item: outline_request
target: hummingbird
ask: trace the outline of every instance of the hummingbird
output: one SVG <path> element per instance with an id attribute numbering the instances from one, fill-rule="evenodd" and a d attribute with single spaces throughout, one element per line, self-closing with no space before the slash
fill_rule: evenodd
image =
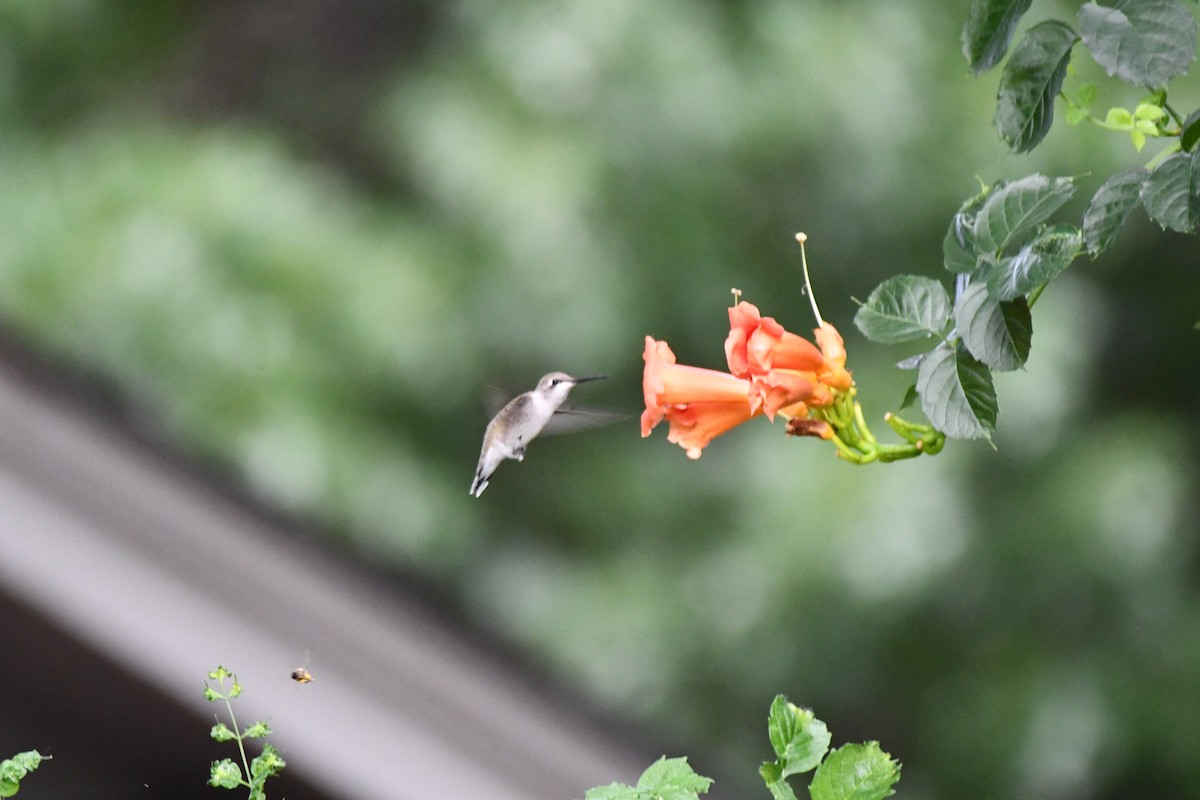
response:
<path id="1" fill-rule="evenodd" d="M 551 372 L 540 379 L 535 389 L 519 395 L 510 401 L 495 415 L 486 428 L 479 461 L 469 493 L 478 498 L 487 486 L 491 475 L 504 459 L 522 460 L 529 442 L 543 432 L 558 433 L 579 430 L 607 422 L 621 415 L 607 415 L 603 412 L 588 412 L 561 407 L 572 389 L 580 383 L 607 378 L 605 375 L 574 377 L 562 372 Z"/>

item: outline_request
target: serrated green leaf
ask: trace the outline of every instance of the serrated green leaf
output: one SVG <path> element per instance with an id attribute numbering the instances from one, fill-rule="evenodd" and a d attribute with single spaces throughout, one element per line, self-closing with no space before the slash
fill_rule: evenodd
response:
<path id="1" fill-rule="evenodd" d="M 221 742 L 232 740 L 236 738 L 236 734 L 221 721 L 214 725 L 210 731 L 210 737 L 216 741 Z"/>
<path id="2" fill-rule="evenodd" d="M 812 800 L 881 800 L 895 793 L 893 787 L 900 777 L 900 765 L 878 746 L 878 742 L 869 742 L 862 744 L 850 744 L 833 751 L 818 769 L 809 788 Z"/>
<path id="3" fill-rule="evenodd" d="M 1049 178 L 1038 173 L 1005 184 L 991 193 L 976 216 L 974 230 L 976 241 L 981 251 L 1000 252 L 1019 236 L 1042 223 L 1071 198 L 1076 188 L 1071 178 Z"/>
<path id="4" fill-rule="evenodd" d="M 1088 2 L 1080 8 L 1079 21 L 1081 35 L 1094 60 L 1111 75 L 1115 75 L 1132 85 L 1163 87 L 1171 78 L 1184 73 L 1195 58 L 1196 34 L 1196 19 L 1179 0 L 1119 0 L 1111 9 Z"/>
<path id="5" fill-rule="evenodd" d="M 798 707 L 788 702 L 782 694 L 774 699 L 769 713 L 768 724 L 769 737 L 777 757 L 782 777 L 811 770 L 821 761 L 831 742 L 831 735 L 824 723 L 809 710 Z"/>
<path id="6" fill-rule="evenodd" d="M 975 196 L 964 201 L 952 219 L 943 243 L 944 264 L 947 270 L 956 273 L 969 273 L 974 271 L 977 265 L 978 255 L 974 238 L 974 222 L 977 214 L 992 189 L 985 188 Z"/>
<path id="7" fill-rule="evenodd" d="M 644 793 L 625 784 L 614 783 L 609 785 L 588 789 L 585 793 L 585 800 L 642 800 Z"/>
<path id="8" fill-rule="evenodd" d="M 233 789 L 243 784 L 241 769 L 239 765 L 227 757 L 219 761 L 214 761 L 211 766 L 209 784 L 215 787 Z"/>
<path id="9" fill-rule="evenodd" d="M 1133 125 L 1133 115 L 1129 110 L 1121 107 L 1113 107 L 1108 110 L 1104 119 L 1099 124 L 1103 127 L 1113 130 L 1122 131 L 1126 131 L 1131 129 Z"/>
<path id="10" fill-rule="evenodd" d="M 763 778 L 766 786 L 775 800 L 797 800 L 795 793 L 783 777 L 782 772 L 776 762 L 766 762 L 760 768 L 760 774 Z"/>
<path id="11" fill-rule="evenodd" d="M 897 275 L 886 280 L 877 286 L 855 315 L 854 322 L 861 332 L 872 341 L 883 343 L 896 343 L 939 334 L 946 327 L 950 312 L 950 298 L 944 287 L 937 281 L 916 275 Z"/>
<path id="12" fill-rule="evenodd" d="M 973 0 L 962 33 L 963 52 L 976 75 L 990 69 L 1002 60 L 1007 50 L 1013 34 L 1022 16 L 1032 4 L 1032 0 Z"/>
<path id="13" fill-rule="evenodd" d="M 1053 121 L 1054 102 L 1061 88 L 1070 60 L 1072 47 L 1079 37 L 1074 29 L 1061 21 L 1047 20 L 1030 28 L 1015 49 L 1003 71 L 998 91 L 995 123 L 1005 142 L 1016 152 L 1029 152 L 1047 135 Z"/>
<path id="14" fill-rule="evenodd" d="M 955 348 L 942 345 L 927 354 L 918 369 L 917 390 L 921 398 L 922 411 L 935 428 L 953 438 L 989 438 L 994 431 L 999 408 L 990 371 L 961 345 Z"/>
<path id="15" fill-rule="evenodd" d="M 1177 153 L 1163 160 L 1148 177 L 1143 186 L 1141 198 L 1149 216 L 1164 228 L 1190 234 L 1197 229 L 1198 209 L 1196 188 L 1197 178 L 1197 161 L 1200 157 L 1200 150 L 1192 153 Z"/>
<path id="16" fill-rule="evenodd" d="M 1200 109 L 1197 109 L 1188 116 L 1181 127 L 1180 144 L 1181 149 L 1185 151 L 1192 151 L 1199 140 L 1200 142 Z"/>
<path id="17" fill-rule="evenodd" d="M 664 756 L 647 768 L 638 781 L 637 788 L 651 793 L 653 797 L 665 800 L 691 800 L 699 795 L 707 792 L 712 783 L 712 779 L 696 774 L 689 765 L 686 757 L 668 758 Z"/>
<path id="18" fill-rule="evenodd" d="M 1028 357 L 1031 342 L 1032 326 L 1028 305 L 1023 297 L 1007 302 L 1001 302 L 992 297 L 984 281 L 972 282 L 959 296 L 955 308 L 955 320 L 964 345 L 973 356 L 993 370 L 1010 372 L 1023 366 Z"/>
<path id="19" fill-rule="evenodd" d="M 31 772 L 37 769 L 43 759 L 50 757 L 43 757 L 36 749 L 19 753 L 0 762 L 0 798 L 12 797 L 17 794 L 20 787 L 20 782 Z"/>
<path id="20" fill-rule="evenodd" d="M 261 738 L 271 734 L 272 730 L 268 724 L 260 721 L 246 727 L 242 735 L 247 738 Z"/>
<path id="21" fill-rule="evenodd" d="M 1003 301 L 1009 301 L 1026 295 L 1038 286 L 1046 283 L 1063 271 L 1078 255 L 1082 248 L 1082 237 L 1080 231 L 1072 226 L 1060 225 L 1045 230 L 1013 256 L 1002 260 L 987 274 L 988 293 L 994 298 Z"/>
<path id="22" fill-rule="evenodd" d="M 1142 189 L 1149 174 L 1144 167 L 1133 167 L 1117 173 L 1107 179 L 1095 193 L 1083 218 L 1083 236 L 1089 253 L 1095 257 L 1110 246 L 1140 200 Z"/>

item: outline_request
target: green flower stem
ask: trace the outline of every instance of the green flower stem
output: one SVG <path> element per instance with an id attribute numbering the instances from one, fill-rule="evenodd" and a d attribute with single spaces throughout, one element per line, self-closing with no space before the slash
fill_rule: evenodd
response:
<path id="1" fill-rule="evenodd" d="M 246 780 L 241 781 L 248 788 L 252 788 L 248 781 L 251 775 L 249 762 L 244 745 L 244 740 L 241 731 L 237 724 L 229 695 L 224 695 L 223 699 L 226 705 L 230 718 L 234 735 L 241 757 Z"/>
<path id="2" fill-rule="evenodd" d="M 936 455 L 944 448 L 945 435 L 931 426 L 908 422 L 889 412 L 883 419 L 905 442 L 897 444 L 880 444 L 868 426 L 860 403 L 855 400 L 856 389 L 852 388 L 846 392 L 838 393 L 832 406 L 813 410 L 813 416 L 827 423 L 832 430 L 831 440 L 837 449 L 839 457 L 855 464 L 865 464 L 877 461 L 885 463 L 917 457 L 923 454 Z"/>

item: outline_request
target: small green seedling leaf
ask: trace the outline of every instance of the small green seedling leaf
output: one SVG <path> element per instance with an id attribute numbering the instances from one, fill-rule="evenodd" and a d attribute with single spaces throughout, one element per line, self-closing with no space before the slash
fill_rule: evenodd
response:
<path id="1" fill-rule="evenodd" d="M 941 282 L 920 276 L 898 274 L 878 285 L 855 315 L 854 322 L 861 332 L 872 341 L 883 343 L 896 343 L 940 334 L 947 324 L 950 313 L 950 298 Z"/>
<path id="2" fill-rule="evenodd" d="M 1082 39 L 1095 60 L 1110 75 L 1114 75 L 1132 85 L 1162 87 L 1173 77 L 1184 73 L 1195 58 L 1196 22 L 1191 12 L 1177 0 L 1119 0 L 1110 8 L 1087 2 L 1079 11 L 1079 23 Z"/>
<path id="3" fill-rule="evenodd" d="M 216 741 L 221 742 L 229 741 L 236 738 L 236 734 L 223 723 L 219 722 L 212 727 L 210 733 L 210 737 Z"/>
<path id="4" fill-rule="evenodd" d="M 1144 167 L 1134 167 L 1115 174 L 1105 181 L 1094 195 L 1083 218 L 1083 239 L 1091 256 L 1098 255 L 1110 246 L 1140 201 L 1143 187 L 1150 173 Z"/>
<path id="5" fill-rule="evenodd" d="M 1190 153 L 1177 153 L 1163 160 L 1148 177 L 1143 186 L 1141 198 L 1149 216 L 1162 227 L 1183 233 L 1190 233 L 1196 230 L 1199 207 L 1197 200 L 1197 162 L 1200 157 L 1200 151 Z"/>
<path id="6" fill-rule="evenodd" d="M 900 778 L 900 764 L 880 748 L 878 743 L 873 741 L 862 744 L 849 744 L 832 751 L 818 769 L 810 785 L 811 800 L 881 800 L 895 793 L 893 786 Z"/>
<path id="7" fill-rule="evenodd" d="M 273 731 L 267 723 L 263 722 L 256 722 L 245 729 L 243 733 L 243 738 L 261 738 L 270 735 Z"/>
<path id="8" fill-rule="evenodd" d="M 668 758 L 664 756 L 646 769 L 634 787 L 618 783 L 590 789 L 585 793 L 585 800 L 698 800 L 699 795 L 707 792 L 712 783 L 712 779 L 696 774 L 688 764 L 686 757 Z"/>
<path id="9" fill-rule="evenodd" d="M 1023 296 L 1057 276 L 1077 257 L 1082 248 L 1082 237 L 1080 231 L 1072 226 L 1060 225 L 1044 230 L 1033 240 L 1027 244 L 1014 256 L 1003 259 L 987 273 L 988 292 L 994 298 L 1001 301 L 1010 301 Z"/>
<path id="10" fill-rule="evenodd" d="M 995 429 L 998 412 L 998 403 L 990 371 L 961 345 L 954 347 L 942 345 L 927 353 L 918 369 L 917 390 L 921 398 L 921 408 L 930 423 L 938 430 L 953 438 L 990 438 Z"/>
<path id="11" fill-rule="evenodd" d="M 49 758 L 49 756 L 42 756 L 36 749 L 19 753 L 0 762 L 0 798 L 12 797 L 18 793 L 20 782 L 31 772 L 37 769 L 42 761 Z"/>
<path id="12" fill-rule="evenodd" d="M 651 792 L 652 796 L 665 798 L 692 798 L 707 792 L 712 783 L 711 779 L 696 774 L 688 763 L 686 757 L 668 758 L 664 756 L 647 768 L 638 781 L 637 788 Z"/>
<path id="13" fill-rule="evenodd" d="M 1047 20 L 1030 28 L 1015 49 L 1003 71 L 998 91 L 995 123 L 1005 142 L 1017 153 L 1028 152 L 1041 142 L 1050 129 L 1053 121 L 1054 102 L 1060 91 L 1070 60 L 1072 47 L 1079 37 L 1071 26 L 1056 20 Z"/>
<path id="14" fill-rule="evenodd" d="M 962 33 L 963 52 L 973 72 L 979 74 L 992 68 L 1002 60 L 1021 17 L 1031 6 L 1033 0 L 973 0 Z"/>
<path id="15" fill-rule="evenodd" d="M 1042 223 L 1071 198 L 1076 188 L 1071 178 L 1049 178 L 1037 173 L 1006 184 L 991 193 L 977 214 L 974 227 L 975 239 L 981 251 L 999 253 L 1022 234 L 1031 230 Z"/>
<path id="16" fill-rule="evenodd" d="M 769 737 L 776 754 L 781 776 L 785 777 L 814 769 L 824 756 L 831 742 L 831 735 L 824 723 L 809 710 L 790 704 L 782 694 L 774 699 L 769 713 L 768 726 Z"/>
<path id="17" fill-rule="evenodd" d="M 220 788 L 233 789 L 244 784 L 240 766 L 231 759 L 228 758 L 212 762 L 210 773 L 209 785 Z"/>

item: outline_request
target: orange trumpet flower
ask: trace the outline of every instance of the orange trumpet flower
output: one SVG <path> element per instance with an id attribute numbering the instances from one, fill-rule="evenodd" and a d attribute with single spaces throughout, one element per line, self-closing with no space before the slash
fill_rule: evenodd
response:
<path id="1" fill-rule="evenodd" d="M 642 437 L 649 436 L 652 429 L 665 418 L 670 424 L 668 440 L 684 448 L 689 458 L 699 458 L 704 447 L 714 438 L 761 413 L 761 403 L 753 393 L 750 381 L 719 371 L 677 364 L 675 355 L 666 343 L 647 336 L 644 357 L 645 362 L 643 386 L 646 409 L 641 416 Z"/>

